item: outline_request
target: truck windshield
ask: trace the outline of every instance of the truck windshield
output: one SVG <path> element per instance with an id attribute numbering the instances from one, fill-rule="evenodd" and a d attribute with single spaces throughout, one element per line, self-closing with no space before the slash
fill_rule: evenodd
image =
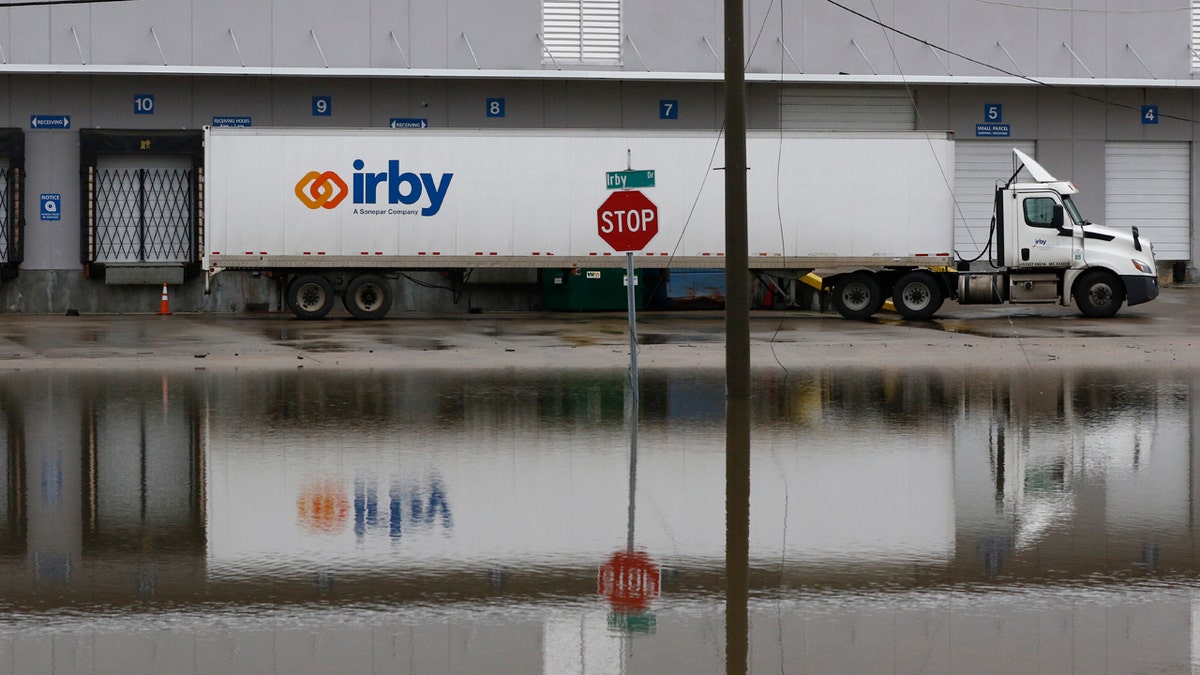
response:
<path id="1" fill-rule="evenodd" d="M 1063 195 L 1063 201 L 1064 207 L 1074 224 L 1085 224 L 1087 221 L 1081 215 L 1079 211 L 1069 195 Z"/>

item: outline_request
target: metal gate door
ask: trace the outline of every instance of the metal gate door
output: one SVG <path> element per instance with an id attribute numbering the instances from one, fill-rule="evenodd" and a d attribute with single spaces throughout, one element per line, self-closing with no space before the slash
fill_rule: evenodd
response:
<path id="1" fill-rule="evenodd" d="M 192 236 L 193 170 L 188 157 L 156 157 L 149 166 L 146 158 L 101 158 L 94 170 L 93 183 L 94 232 L 93 261 L 104 263 L 186 263 L 194 260 L 195 243 Z"/>
<path id="2" fill-rule="evenodd" d="M 12 246 L 12 230 L 9 209 L 11 197 L 10 182 L 10 169 L 7 158 L 0 157 L 0 264 L 10 263 L 10 253 Z"/>

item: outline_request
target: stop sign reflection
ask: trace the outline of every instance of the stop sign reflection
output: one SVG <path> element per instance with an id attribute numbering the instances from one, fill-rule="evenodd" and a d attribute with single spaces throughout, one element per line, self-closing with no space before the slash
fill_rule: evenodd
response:
<path id="1" fill-rule="evenodd" d="M 658 207 L 642 193 L 636 190 L 612 192 L 598 209 L 598 235 L 616 251 L 625 252 L 642 250 L 658 232 Z"/>
<path id="2" fill-rule="evenodd" d="M 644 551 L 618 551 L 598 571 L 598 593 L 608 599 L 613 609 L 617 611 L 642 611 L 648 608 L 651 601 L 660 596 L 661 580 L 661 568 Z"/>

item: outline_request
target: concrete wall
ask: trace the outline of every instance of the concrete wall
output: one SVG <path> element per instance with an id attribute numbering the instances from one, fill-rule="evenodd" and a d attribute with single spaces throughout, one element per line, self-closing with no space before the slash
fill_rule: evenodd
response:
<path id="1" fill-rule="evenodd" d="M 0 40 L 9 64 L 102 64 L 226 67 L 392 68 L 485 69 L 544 69 L 543 51 L 536 35 L 543 32 L 541 3 L 537 0 L 440 0 L 345 0 L 333 11 L 320 0 L 294 0 L 284 3 L 267 0 L 163 0 L 156 2 L 0 9 Z M 823 0 L 747 0 L 745 21 L 749 72 L 794 72 L 784 45 L 805 72 L 898 75 L 997 75 L 995 67 L 1034 77 L 1123 78 L 1189 78 L 1190 10 L 1177 0 L 1139 0 L 1135 8 L 1098 0 L 1078 0 L 1065 9 L 1060 1 L 1040 0 L 1018 3 L 964 3 L 951 0 L 842 0 L 846 10 Z M 624 0 L 622 33 L 640 49 L 640 60 L 622 39 L 624 69 L 659 72 L 720 71 L 709 45 L 722 57 L 723 3 L 719 0 Z M 936 57 L 926 44 L 904 36 L 911 35 L 956 53 Z"/>
<path id="2" fill-rule="evenodd" d="M 391 118 L 422 118 L 435 127 L 717 128 L 724 118 L 722 85 L 705 79 L 720 69 L 723 3 L 718 0 L 623 0 L 623 63 L 546 79 L 541 42 L 541 2 L 489 0 L 351 0 L 330 14 L 327 3 L 305 0 L 282 3 L 263 0 L 164 0 L 148 5 L 129 3 L 0 9 L 0 125 L 26 131 L 27 204 L 36 207 L 39 193 L 62 194 L 62 220 L 43 221 L 27 210 L 25 258 L 19 278 L 0 283 L 0 306 L 10 311 L 60 311 L 61 300 L 41 301 L 48 287 L 88 300 L 74 302 L 101 311 L 136 311 L 145 301 L 83 276 L 80 249 L 79 129 L 198 129 L 222 115 L 248 116 L 255 126 L 384 127 Z M 1104 221 L 1104 148 L 1106 141 L 1193 141 L 1200 102 L 1191 84 L 1190 11 L 1174 0 L 1145 0 L 1135 10 L 1113 9 L 1099 0 L 1076 1 L 1069 12 L 1046 0 L 1013 5 L 929 0 L 847 0 L 844 4 L 862 17 L 820 0 L 746 1 L 748 72 L 786 76 L 848 73 L 857 87 L 868 77 L 941 78 L 940 82 L 908 85 L 919 105 L 918 127 L 956 130 L 960 139 L 971 138 L 986 104 L 1001 103 L 1014 139 L 1034 140 L 1046 168 L 1081 184 L 1080 206 L 1094 219 Z M 750 127 L 778 128 L 779 89 L 804 83 L 752 82 L 749 93 Z M 1002 76 L 1004 71 L 1045 78 L 1071 78 L 1080 87 L 956 83 L 955 77 Z M 202 298 L 180 288 L 180 308 L 236 310 L 238 302 Z M 32 115 L 71 115 L 71 129 L 51 131 L 31 129 Z M 1164 119 L 1157 125 L 1142 125 L 1139 110 L 1146 103 L 1158 104 Z M 276 300 L 239 287 L 234 299 L 256 307 Z M 154 95 L 154 114 L 136 114 L 135 96 Z M 679 119 L 659 119 L 659 102 L 678 101 Z M 331 115 L 313 115 L 313 97 L 329 97 Z M 505 117 L 488 117 L 487 102 L 504 98 Z M 909 33 L 959 54 L 939 53 L 901 33 Z M 1140 78 L 1149 88 L 1103 78 Z M 1199 215 L 1200 195 L 1193 186 L 1193 220 Z M 873 19 L 898 29 L 885 32 Z"/>

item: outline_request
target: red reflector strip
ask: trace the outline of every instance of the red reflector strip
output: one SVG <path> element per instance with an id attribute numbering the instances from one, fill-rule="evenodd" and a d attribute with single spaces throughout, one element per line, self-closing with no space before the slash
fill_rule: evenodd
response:
<path id="1" fill-rule="evenodd" d="M 318 250 L 317 255 L 324 255 L 327 254 L 323 251 L 319 251 Z"/>
<path id="2" fill-rule="evenodd" d="M 220 252 L 218 251 L 213 251 L 212 250 L 211 255 L 220 255 Z"/>
<path id="3" fill-rule="evenodd" d="M 913 255 L 915 255 L 915 257 L 927 257 L 930 255 L 926 253 L 918 253 Z"/>
<path id="4" fill-rule="evenodd" d="M 254 254 L 253 251 L 247 251 L 246 250 L 245 255 L 252 255 Z"/>
<path id="5" fill-rule="evenodd" d="M 303 255 L 310 255 L 313 254 L 309 251 L 305 251 L 304 250 Z"/>

